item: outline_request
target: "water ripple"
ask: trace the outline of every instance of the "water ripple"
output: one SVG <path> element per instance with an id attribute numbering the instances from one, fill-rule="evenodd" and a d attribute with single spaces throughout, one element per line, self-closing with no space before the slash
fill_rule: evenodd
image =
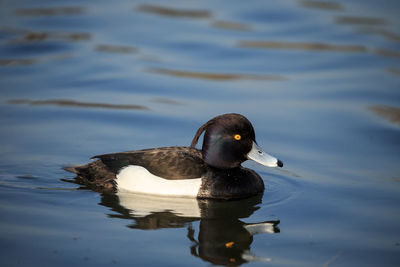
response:
<path id="1" fill-rule="evenodd" d="M 315 1 L 303 0 L 305 1 L 300 1 L 299 4 L 304 7 L 316 9 L 328 10 L 332 10 L 341 11 L 345 10 L 344 6 L 340 3 L 335 2 L 323 1 Z"/>
<path id="2" fill-rule="evenodd" d="M 14 14 L 18 16 L 44 16 L 65 15 L 81 15 L 86 13 L 86 12 L 85 8 L 77 6 L 73 6 L 69 7 L 60 7 L 38 8 L 21 8 L 14 10 Z"/>
<path id="3" fill-rule="evenodd" d="M 400 57 L 400 53 L 399 52 L 387 49 L 377 48 L 379 49 L 375 49 L 375 53 L 381 56 L 388 57 L 398 58 Z"/>
<path id="4" fill-rule="evenodd" d="M 23 43 L 36 42 L 52 40 L 73 41 L 86 41 L 91 40 L 91 33 L 79 32 L 66 33 L 60 32 L 47 32 L 43 31 L 39 32 L 28 31 L 20 30 L 20 32 L 24 32 L 23 35 L 10 41 L 10 43 L 14 44 L 17 43 Z"/>
<path id="5" fill-rule="evenodd" d="M 301 186 L 298 181 L 296 181 L 294 177 L 290 177 L 285 174 L 281 175 L 277 175 L 269 173 L 263 172 L 258 173 L 264 177 L 264 180 L 266 189 L 265 190 L 262 203 L 262 206 L 272 206 L 279 205 L 289 200 L 294 198 L 298 195 L 300 186 Z"/>
<path id="6" fill-rule="evenodd" d="M 130 46 L 125 46 L 111 45 L 107 45 L 101 44 L 96 46 L 95 45 L 95 50 L 98 51 L 103 52 L 114 53 L 129 54 L 133 54 L 138 52 L 138 49 L 134 47 Z"/>
<path id="7" fill-rule="evenodd" d="M 23 59 L 19 58 L 21 59 L 0 59 L 0 66 L 5 66 L 26 65 L 30 65 L 38 63 L 40 61 L 37 59 L 32 58 L 28 59 L 28 58 Z"/>
<path id="8" fill-rule="evenodd" d="M 373 17 L 365 17 L 347 16 L 338 16 L 334 19 L 336 23 L 341 24 L 361 25 L 383 25 L 387 24 L 387 21 L 385 19 Z"/>
<path id="9" fill-rule="evenodd" d="M 313 51 L 323 51 L 344 52 L 367 52 L 367 48 L 363 45 L 338 45 L 323 43 L 312 43 L 290 42 L 263 41 L 241 41 L 237 44 L 241 47 L 250 48 L 282 49 L 304 50 Z"/>
<path id="10" fill-rule="evenodd" d="M 62 99 L 37 100 L 17 99 L 13 99 L 6 102 L 9 104 L 18 104 L 41 105 L 53 105 L 67 107 L 74 107 L 97 108 L 114 109 L 145 110 L 149 110 L 149 108 L 145 106 L 141 105 L 133 105 L 113 104 L 103 103 L 83 102 L 79 102 L 74 100 Z"/>
<path id="11" fill-rule="evenodd" d="M 148 70 L 154 73 L 180 77 L 187 78 L 192 78 L 208 80 L 260 80 L 281 81 L 286 79 L 282 76 L 278 75 L 266 75 L 244 74 L 239 74 L 219 73 L 215 73 L 197 72 L 193 71 L 175 70 L 168 69 L 162 68 L 152 68 Z"/>
<path id="12" fill-rule="evenodd" d="M 388 71 L 387 72 L 393 75 L 400 76 L 400 70 L 399 69 L 395 69 L 391 68 L 386 70 Z"/>
<path id="13" fill-rule="evenodd" d="M 198 19 L 208 18 L 211 17 L 212 13 L 210 11 L 206 10 L 198 10 L 178 9 L 169 7 L 165 7 L 154 5 L 142 4 L 136 9 L 143 12 L 164 16 L 173 17 L 186 17 Z"/>
<path id="14" fill-rule="evenodd" d="M 369 110 L 382 117 L 396 124 L 400 125 L 400 108 L 388 106 L 386 105 L 376 105 L 368 107 Z"/>
<path id="15" fill-rule="evenodd" d="M 219 28 L 228 30 L 245 31 L 251 31 L 251 27 L 249 25 L 241 23 L 234 22 L 228 21 L 215 21 L 211 24 L 216 28 Z"/>

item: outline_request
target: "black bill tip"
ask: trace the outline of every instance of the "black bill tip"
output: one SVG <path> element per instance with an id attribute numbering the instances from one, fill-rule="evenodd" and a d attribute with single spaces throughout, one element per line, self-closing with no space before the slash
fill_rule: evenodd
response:
<path id="1" fill-rule="evenodd" d="M 282 167 L 283 167 L 283 162 L 280 160 L 277 161 L 277 166 Z"/>

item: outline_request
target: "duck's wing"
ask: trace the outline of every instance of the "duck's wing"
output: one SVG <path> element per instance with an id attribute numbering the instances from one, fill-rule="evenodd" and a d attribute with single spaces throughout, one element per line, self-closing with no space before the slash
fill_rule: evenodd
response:
<path id="1" fill-rule="evenodd" d="M 188 147 L 166 147 L 162 148 L 159 148 L 140 150 L 109 154 L 99 155 L 92 157 L 99 159 L 107 168 L 111 172 L 116 174 L 123 168 L 130 165 L 136 165 L 144 167 L 153 174 L 168 179 L 186 179 L 199 178 L 206 172 L 206 166 L 202 158 L 201 152 L 197 149 Z"/>

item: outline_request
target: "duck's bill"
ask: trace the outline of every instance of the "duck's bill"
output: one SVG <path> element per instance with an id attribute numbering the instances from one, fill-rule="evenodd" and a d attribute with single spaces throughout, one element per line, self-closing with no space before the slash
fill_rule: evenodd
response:
<path id="1" fill-rule="evenodd" d="M 252 148 L 248 154 L 247 153 L 247 158 L 252 160 L 265 166 L 272 167 L 278 167 L 276 166 L 282 167 L 283 165 L 282 161 L 270 155 L 265 152 L 254 142 L 253 143 Z"/>

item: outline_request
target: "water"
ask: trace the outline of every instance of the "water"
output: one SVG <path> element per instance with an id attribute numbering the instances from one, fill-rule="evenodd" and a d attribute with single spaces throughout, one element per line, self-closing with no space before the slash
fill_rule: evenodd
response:
<path id="1" fill-rule="evenodd" d="M 339 2 L 305 1 L 255 1 L 251 2 L 213 1 L 192 2 L 184 1 L 6 1 L 0 2 L 0 200 L 0 230 L 1 266 L 67 266 L 76 265 L 99 266 L 180 266 L 237 265 L 260 266 L 399 266 L 400 262 L 400 182 L 400 58 L 399 4 L 395 1 L 353 1 Z M 87 163 L 90 157 L 97 154 L 170 145 L 188 145 L 198 127 L 212 117 L 227 112 L 237 112 L 245 115 L 253 122 L 258 142 L 265 150 L 283 160 L 284 169 L 269 169 L 250 162 L 244 164 L 256 170 L 263 178 L 267 187 L 262 198 L 231 202 L 218 202 L 151 198 L 142 196 L 109 196 L 86 190 L 64 180 L 74 176 L 62 170 L 62 166 Z"/>

